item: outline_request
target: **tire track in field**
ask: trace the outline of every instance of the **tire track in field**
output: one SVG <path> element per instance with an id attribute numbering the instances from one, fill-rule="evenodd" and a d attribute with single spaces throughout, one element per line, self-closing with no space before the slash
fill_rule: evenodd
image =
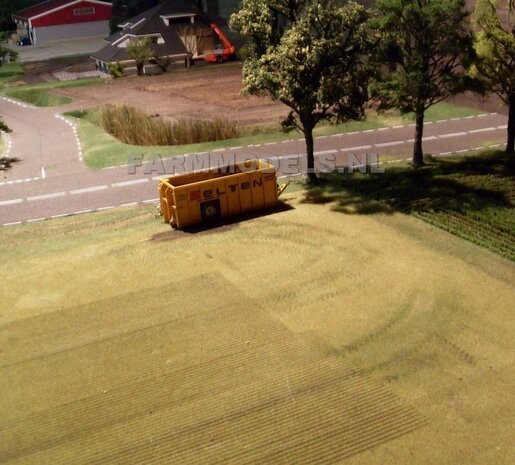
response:
<path id="1" fill-rule="evenodd" d="M 198 296 L 183 291 L 197 288 L 199 278 L 168 284 L 145 293 L 123 296 L 10 324 L 0 330 L 1 341 L 9 334 L 9 350 L 3 354 L 4 361 L 12 364 L 0 369 L 1 386 L 9 394 L 0 400 L 0 407 L 5 413 L 1 428 L 0 461 L 13 464 L 158 464 L 329 464 L 422 427 L 426 421 L 350 358 L 324 353 L 318 346 L 272 319 L 269 313 L 217 274 L 200 279 L 209 288 L 205 293 L 205 305 L 200 305 Z"/>

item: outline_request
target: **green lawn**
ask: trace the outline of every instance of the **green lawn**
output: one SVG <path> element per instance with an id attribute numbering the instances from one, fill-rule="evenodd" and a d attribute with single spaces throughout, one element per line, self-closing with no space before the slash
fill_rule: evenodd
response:
<path id="1" fill-rule="evenodd" d="M 321 185 L 310 189 L 306 200 L 317 202 L 336 201 L 335 210 L 351 214 L 370 214 L 383 211 L 392 213 L 396 211 L 407 213 L 488 249 L 510 260 L 515 261 L 515 158 L 500 151 L 486 151 L 475 156 L 429 159 L 426 167 L 415 171 L 404 164 L 386 166 L 386 174 L 332 174 L 323 176 Z"/>
<path id="2" fill-rule="evenodd" d="M 181 146 L 135 146 L 122 143 L 103 131 L 100 124 L 99 109 L 87 112 L 71 112 L 67 115 L 77 118 L 79 122 L 79 134 L 82 144 L 86 163 L 93 168 L 102 168 L 114 165 L 126 164 L 131 155 L 142 155 L 159 154 L 164 157 L 195 152 L 211 151 L 217 149 L 230 147 L 283 141 L 303 137 L 300 133 L 296 131 L 288 134 L 275 130 L 247 130 L 240 138 L 216 142 Z M 379 115 L 374 112 L 370 112 L 366 121 L 351 122 L 337 125 L 322 125 L 315 129 L 316 136 L 328 135 L 346 132 L 359 131 L 403 124 L 408 124 L 412 122 L 412 118 L 409 114 L 403 116 L 393 113 Z M 428 111 L 426 121 L 431 121 L 482 114 L 480 111 L 450 104 L 441 103 Z"/>
<path id="3" fill-rule="evenodd" d="M 23 74 L 23 70 L 21 64 L 17 63 L 7 63 L 0 66 L 0 90 L 4 84 L 15 79 Z"/>

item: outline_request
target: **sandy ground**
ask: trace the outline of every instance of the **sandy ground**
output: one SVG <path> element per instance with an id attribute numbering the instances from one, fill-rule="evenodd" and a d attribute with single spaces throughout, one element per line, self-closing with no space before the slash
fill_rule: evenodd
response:
<path id="1" fill-rule="evenodd" d="M 97 107 L 107 104 L 126 104 L 140 107 L 152 114 L 173 118 L 207 118 L 226 117 L 236 122 L 241 126 L 249 126 L 277 124 L 287 113 L 287 109 L 283 104 L 273 102 L 268 98 L 241 96 L 242 80 L 240 63 L 231 63 L 223 65 L 199 65 L 190 71 L 184 70 L 174 70 L 170 73 L 158 76 L 132 77 L 121 80 L 109 81 L 104 85 L 60 90 L 57 92 L 76 99 L 75 106 L 84 108 Z"/>
<path id="2" fill-rule="evenodd" d="M 513 406 L 513 263 L 401 213 L 345 214 L 334 210 L 335 206 L 306 204 L 296 193 L 284 197 L 293 208 L 207 232 L 194 233 L 174 232 L 155 218 L 150 207 L 118 210 L 1 230 L 2 282 L 9 290 L 0 304 L 0 402 L 2 435 L 0 461 L 11 464 L 174 464 L 324 464 L 347 463 L 356 465 L 449 464 L 513 464 Z"/>

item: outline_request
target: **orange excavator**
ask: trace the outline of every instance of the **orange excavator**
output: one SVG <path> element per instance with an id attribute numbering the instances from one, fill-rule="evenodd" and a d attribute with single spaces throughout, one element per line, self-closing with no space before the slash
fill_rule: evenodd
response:
<path id="1" fill-rule="evenodd" d="M 235 53 L 235 47 L 229 40 L 220 28 L 219 26 L 213 23 L 210 26 L 220 41 L 220 43 L 216 44 L 213 49 L 204 53 L 204 57 L 205 61 L 213 63 L 228 61 Z"/>

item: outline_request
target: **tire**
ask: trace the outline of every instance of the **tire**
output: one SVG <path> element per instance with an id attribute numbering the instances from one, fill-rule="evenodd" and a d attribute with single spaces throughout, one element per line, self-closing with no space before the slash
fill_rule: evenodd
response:
<path id="1" fill-rule="evenodd" d="M 217 223 L 221 218 L 220 200 L 214 200 L 212 201 L 204 202 L 200 204 L 201 212 L 202 222 L 208 224 Z"/>

